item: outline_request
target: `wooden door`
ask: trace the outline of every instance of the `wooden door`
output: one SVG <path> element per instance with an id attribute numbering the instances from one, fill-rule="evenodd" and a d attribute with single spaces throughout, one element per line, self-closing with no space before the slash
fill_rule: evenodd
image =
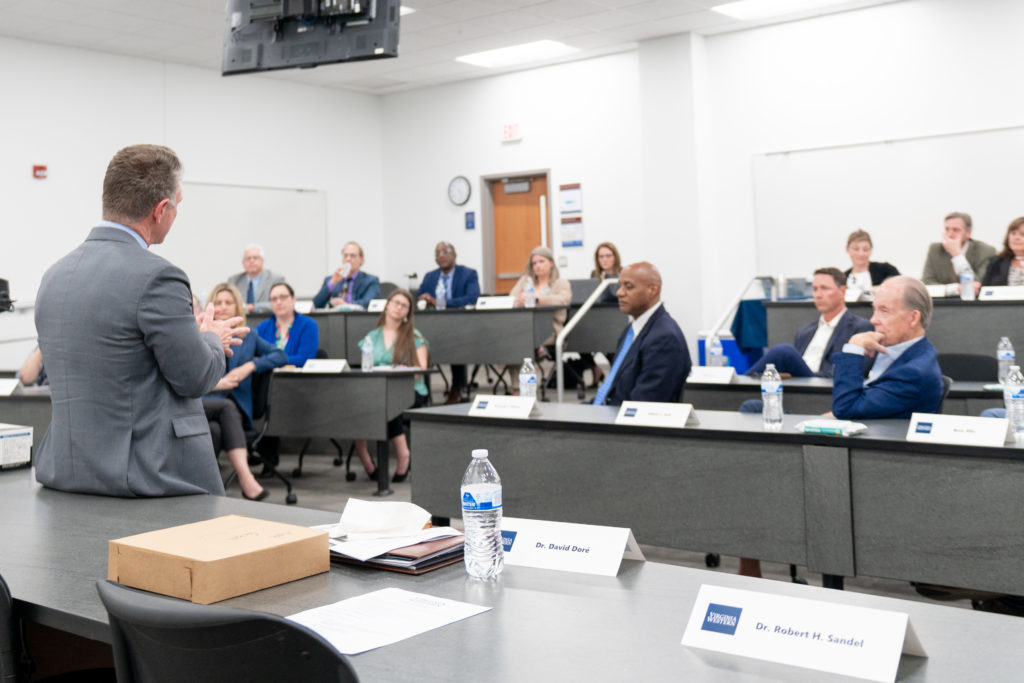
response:
<path id="1" fill-rule="evenodd" d="M 494 236 L 496 284 L 495 294 L 507 294 L 522 274 L 530 252 L 539 245 L 551 246 L 550 236 L 547 182 L 546 174 L 519 178 L 511 178 L 491 181 L 494 206 Z M 543 224 L 545 233 L 543 240 L 541 233 Z M 542 224 L 542 202 L 544 219 Z"/>

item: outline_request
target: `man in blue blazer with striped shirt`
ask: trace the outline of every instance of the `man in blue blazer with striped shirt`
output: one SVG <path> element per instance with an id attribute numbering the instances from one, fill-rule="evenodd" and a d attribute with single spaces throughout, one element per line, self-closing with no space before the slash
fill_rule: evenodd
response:
<path id="1" fill-rule="evenodd" d="M 442 241 L 435 246 L 435 262 L 439 268 L 426 273 L 418 289 L 418 299 L 424 301 L 429 305 L 436 306 L 435 296 L 439 280 L 443 278 L 445 283 L 446 301 L 446 308 L 463 308 L 468 305 L 474 305 L 481 294 L 477 272 L 473 269 L 456 264 L 457 256 L 453 245 Z M 461 402 L 463 389 L 467 382 L 467 371 L 465 365 L 452 365 L 452 383 L 446 403 L 451 404 Z"/>
<path id="2" fill-rule="evenodd" d="M 917 278 L 898 276 L 886 280 L 875 292 L 874 313 L 871 320 L 875 330 L 854 335 L 839 353 L 833 355 L 834 368 L 832 414 L 839 419 L 909 418 L 913 412 L 926 413 L 937 412 L 942 402 L 944 387 L 935 349 L 925 335 L 932 313 L 932 301 L 925 286 Z M 862 371 L 865 356 L 874 357 L 874 362 L 865 381 Z"/>
<path id="3" fill-rule="evenodd" d="M 661 277 L 656 267 L 646 261 L 630 265 L 620 273 L 617 294 L 620 310 L 632 317 L 619 339 L 612 367 L 593 401 L 593 405 L 619 405 L 624 401 L 675 402 L 682 400 L 683 387 L 692 365 L 685 338 L 678 325 L 665 309 L 660 299 Z"/>
<path id="4" fill-rule="evenodd" d="M 363 248 L 355 242 L 348 242 L 342 249 L 343 263 L 332 275 L 326 277 L 320 291 L 314 296 L 313 303 L 316 308 L 355 306 L 365 309 L 371 300 L 380 297 L 380 286 L 378 278 L 361 270 L 364 260 Z"/>

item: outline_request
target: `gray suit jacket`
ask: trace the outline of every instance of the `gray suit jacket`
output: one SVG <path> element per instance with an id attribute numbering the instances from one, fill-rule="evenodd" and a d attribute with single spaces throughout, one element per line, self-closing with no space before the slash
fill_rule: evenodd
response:
<path id="1" fill-rule="evenodd" d="M 275 284 L 286 281 L 284 277 L 276 274 L 268 269 L 263 269 L 255 293 L 255 312 L 264 313 L 271 313 L 271 307 L 269 302 L 271 289 Z M 247 299 L 248 282 L 247 275 L 244 271 L 228 278 L 227 282 L 238 288 L 241 293 L 243 302 Z"/>
<path id="2" fill-rule="evenodd" d="M 128 497 L 224 492 L 201 399 L 225 373 L 225 357 L 217 335 L 200 333 L 192 313 L 190 283 L 183 271 L 140 246 L 131 235 L 113 227 L 94 227 L 85 242 L 55 264 L 45 273 L 36 299 L 35 322 L 51 388 L 52 420 L 36 454 L 36 478 L 45 486 L 62 490 Z"/>
<path id="3" fill-rule="evenodd" d="M 952 263 L 952 259 L 945 250 L 941 242 L 930 244 L 922 277 L 923 284 L 950 284 L 959 282 Z M 982 282 L 990 259 L 997 252 L 991 245 L 972 239 L 968 241 L 965 254 L 977 281 Z"/>

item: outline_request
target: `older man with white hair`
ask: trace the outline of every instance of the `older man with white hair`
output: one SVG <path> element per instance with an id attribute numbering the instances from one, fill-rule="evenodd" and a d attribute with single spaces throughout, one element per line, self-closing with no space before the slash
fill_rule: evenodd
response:
<path id="1" fill-rule="evenodd" d="M 270 292 L 274 285 L 285 281 L 284 277 L 264 268 L 264 249 L 258 244 L 248 244 L 243 253 L 242 263 L 244 271 L 229 277 L 227 281 L 238 289 L 242 294 L 247 313 L 271 313 Z"/>
<path id="2" fill-rule="evenodd" d="M 932 315 L 932 301 L 925 286 L 917 279 L 906 276 L 897 276 L 888 279 L 876 290 L 871 321 L 875 331 L 862 332 L 852 336 L 841 352 L 833 355 L 834 371 L 832 413 L 839 419 L 908 418 L 915 412 L 928 413 L 937 412 L 943 399 L 943 383 L 935 348 L 925 335 Z M 864 355 L 876 358 L 866 380 L 863 376 Z"/>

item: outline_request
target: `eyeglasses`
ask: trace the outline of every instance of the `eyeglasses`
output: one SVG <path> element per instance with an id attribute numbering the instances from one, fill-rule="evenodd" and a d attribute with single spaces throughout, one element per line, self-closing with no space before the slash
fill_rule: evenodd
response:
<path id="1" fill-rule="evenodd" d="M 289 300 L 291 297 L 291 295 L 279 295 L 277 296 L 271 296 L 269 300 L 273 303 L 277 303 L 277 302 Z"/>

